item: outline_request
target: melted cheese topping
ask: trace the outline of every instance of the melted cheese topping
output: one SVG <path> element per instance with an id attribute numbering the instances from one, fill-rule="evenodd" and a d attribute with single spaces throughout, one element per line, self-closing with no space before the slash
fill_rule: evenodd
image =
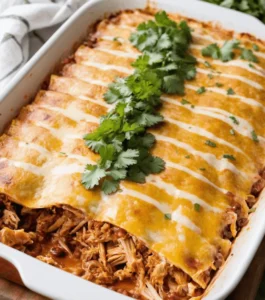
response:
<path id="1" fill-rule="evenodd" d="M 111 196 L 105 196 L 97 189 L 88 191 L 81 185 L 81 175 L 87 163 L 93 163 L 99 158 L 86 147 L 82 139 L 83 135 L 92 131 L 98 126 L 100 116 L 104 115 L 111 107 L 102 99 L 108 85 L 117 76 L 126 76 L 134 71 L 131 64 L 140 54 L 128 41 L 128 37 L 138 24 L 153 17 L 142 13 L 124 12 L 117 17 L 115 23 L 102 21 L 98 26 L 97 35 L 98 41 L 93 49 L 83 45 L 75 52 L 75 63 L 65 65 L 61 76 L 52 75 L 47 91 L 40 91 L 32 104 L 24 108 L 17 119 L 13 121 L 7 133 L 1 137 L 0 160 L 0 191 L 13 199 L 17 203 L 34 208 L 45 207 L 62 203 L 86 210 L 94 219 L 110 222 L 125 229 L 130 233 L 145 241 L 148 247 L 162 255 L 169 261 L 186 272 L 199 284 L 203 287 L 207 284 L 198 274 L 212 267 L 217 251 L 221 251 L 224 256 L 228 254 L 231 242 L 221 237 L 224 213 L 232 204 L 226 195 L 228 191 L 246 200 L 255 177 L 263 164 L 265 156 L 264 146 L 265 136 L 265 99 L 265 51 L 264 46 L 257 54 L 261 63 L 255 64 L 255 69 L 249 67 L 248 62 L 238 59 L 225 63 L 207 58 L 213 69 L 206 68 L 200 50 L 203 46 L 212 42 L 222 43 L 224 39 L 231 39 L 231 33 L 217 31 L 193 21 L 188 25 L 193 27 L 193 43 L 189 51 L 198 58 L 197 75 L 195 80 L 186 83 L 186 98 L 191 104 L 181 105 L 182 96 L 162 95 L 163 105 L 161 112 L 165 117 L 164 125 L 151 130 L 158 140 L 152 152 L 166 161 L 166 170 L 158 175 L 149 176 L 145 184 L 139 184 L 123 181 L 121 185 L 121 191 Z M 258 134 L 259 144 L 252 140 L 253 129 Z M 199 96 L 196 90 L 203 85 L 207 91 Z M 229 160 L 223 157 L 224 153 L 233 155 L 237 160 Z M 217 147 L 211 147 L 205 143 L 208 139 L 215 143 Z M 227 95 L 227 88 L 233 88 L 235 95 Z M 194 210 L 194 204 L 200 204 L 200 212 Z M 247 211 L 246 203 L 242 202 L 242 209 Z M 165 214 L 171 214 L 171 220 L 165 219 Z M 249 42 L 241 38 L 242 42 L 249 46 Z M 178 22 L 179 16 L 170 16 Z M 212 80 L 207 76 L 210 72 L 213 76 Z M 232 116 L 238 120 L 238 124 L 233 121 Z M 114 41 L 114 37 L 119 37 L 119 42 Z M 216 86 L 217 82 L 222 84 L 221 88 Z M 196 260 L 196 266 L 190 262 Z"/>

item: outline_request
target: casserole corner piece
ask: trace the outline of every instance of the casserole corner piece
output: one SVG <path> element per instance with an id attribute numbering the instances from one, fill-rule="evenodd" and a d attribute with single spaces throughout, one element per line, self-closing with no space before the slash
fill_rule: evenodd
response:
<path id="1" fill-rule="evenodd" d="M 263 42 L 255 38 L 225 30 L 217 26 L 169 13 L 169 18 L 178 24 L 185 20 L 191 29 L 192 40 L 187 53 L 197 58 L 195 79 L 185 80 L 185 95 L 162 93 L 159 113 L 165 118 L 162 123 L 147 130 L 157 139 L 151 150 L 152 155 L 164 159 L 165 169 L 161 173 L 148 175 L 143 184 L 121 179 L 118 191 L 109 195 L 104 194 L 99 187 L 87 190 L 82 184 L 81 178 L 86 166 L 96 164 L 100 157 L 86 145 L 83 139 L 85 135 L 94 132 L 102 122 L 102 118 L 115 106 L 103 100 L 110 84 L 119 78 L 126 78 L 134 72 L 133 64 L 142 53 L 130 41 L 130 35 L 136 31 L 138 25 L 154 19 L 154 14 L 144 10 L 125 10 L 99 21 L 87 39 L 62 66 L 59 73 L 51 75 L 47 89 L 39 90 L 33 102 L 23 108 L 0 138 L 0 241 L 42 261 L 88 280 L 137 299 L 201 299 L 215 274 L 224 264 L 241 229 L 248 224 L 249 214 L 253 212 L 259 195 L 265 184 L 264 160 L 265 156 L 264 102 L 265 46 Z M 234 50 L 233 57 L 227 61 L 203 56 L 202 49 L 212 44 L 222 45 L 230 40 L 237 40 L 242 45 Z M 254 52 L 257 61 L 248 61 L 250 50 Z M 241 48 L 247 51 L 240 56 Z"/>

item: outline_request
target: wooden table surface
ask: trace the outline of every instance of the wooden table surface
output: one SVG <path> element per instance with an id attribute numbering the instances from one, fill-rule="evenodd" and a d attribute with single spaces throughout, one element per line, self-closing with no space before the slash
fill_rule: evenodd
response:
<path id="1" fill-rule="evenodd" d="M 264 239 L 251 264 L 248 270 L 236 289 L 226 300 L 254 300 L 264 272 L 265 268 L 265 239 Z M 5 279 L 0 278 L 0 300 L 48 300 L 48 299 L 31 291 L 24 287 L 18 284 L 8 281 Z"/>

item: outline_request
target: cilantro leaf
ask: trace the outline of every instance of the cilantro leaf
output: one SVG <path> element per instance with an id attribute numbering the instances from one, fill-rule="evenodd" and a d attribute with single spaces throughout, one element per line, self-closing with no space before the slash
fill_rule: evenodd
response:
<path id="1" fill-rule="evenodd" d="M 236 160 L 234 156 L 229 154 L 224 154 L 223 157 L 224 158 L 235 161 Z"/>
<path id="2" fill-rule="evenodd" d="M 257 57 L 253 54 L 252 50 L 248 49 L 244 49 L 246 48 L 242 49 L 241 56 L 240 56 L 242 59 L 257 63 L 258 61 Z"/>
<path id="3" fill-rule="evenodd" d="M 223 61 L 224 62 L 226 62 L 233 59 L 234 55 L 234 51 L 233 50 L 239 47 L 240 42 L 237 40 L 229 40 L 231 41 L 226 41 L 222 47 L 221 48 L 215 43 L 216 44 L 211 44 L 202 49 L 202 55 L 207 57 L 211 57 L 214 59 L 219 59 Z"/>
<path id="4" fill-rule="evenodd" d="M 181 103 L 182 105 L 191 104 L 189 101 L 183 98 L 181 101 Z"/>
<path id="5" fill-rule="evenodd" d="M 140 183 L 144 183 L 147 181 L 145 180 L 146 174 L 140 170 L 139 166 L 135 165 L 131 167 L 130 167 L 128 171 L 128 174 L 127 179 L 134 182 Z"/>
<path id="6" fill-rule="evenodd" d="M 252 138 L 254 142 L 259 142 L 258 136 L 257 135 L 255 131 L 253 130 L 251 133 Z"/>
<path id="7" fill-rule="evenodd" d="M 97 153 L 98 153 L 100 148 L 103 146 L 105 146 L 105 144 L 102 140 L 98 141 L 90 140 L 86 140 L 86 145 L 92 150 Z"/>
<path id="8" fill-rule="evenodd" d="M 253 44 L 252 47 L 254 51 L 259 51 L 259 46 L 257 44 Z"/>
<path id="9" fill-rule="evenodd" d="M 202 49 L 202 55 L 208 57 L 212 57 L 214 59 L 219 59 L 221 55 L 219 46 L 216 44 L 211 44 Z"/>
<path id="10" fill-rule="evenodd" d="M 139 166 L 140 168 L 146 175 L 154 173 L 154 174 L 159 173 L 164 170 L 165 166 L 165 162 L 160 158 L 149 155 L 144 159 L 142 160 Z"/>
<path id="11" fill-rule="evenodd" d="M 232 116 L 229 116 L 229 117 L 233 122 L 234 124 L 239 125 L 239 122 L 236 117 Z"/>
<path id="12" fill-rule="evenodd" d="M 168 75 L 163 78 L 163 91 L 164 89 L 165 93 L 172 94 L 177 94 L 175 93 L 182 95 L 184 94 L 184 81 L 179 76 L 175 75 Z"/>
<path id="13" fill-rule="evenodd" d="M 194 203 L 194 207 L 195 211 L 200 212 L 201 208 L 200 204 L 196 203 Z"/>
<path id="14" fill-rule="evenodd" d="M 107 175 L 111 177 L 115 180 L 119 180 L 127 178 L 126 177 L 127 173 L 126 169 L 113 169 L 111 170 L 106 172 L 106 176 Z"/>
<path id="15" fill-rule="evenodd" d="M 142 147 L 148 149 L 152 148 L 155 142 L 155 138 L 153 134 L 149 133 L 144 134 L 146 135 L 140 136 L 133 136 L 128 143 L 128 147 L 131 148 L 138 148 Z"/>
<path id="16" fill-rule="evenodd" d="M 227 91 L 227 95 L 234 95 L 235 93 L 233 89 L 231 88 L 230 87 Z"/>
<path id="17" fill-rule="evenodd" d="M 226 62 L 232 60 L 234 58 L 234 54 L 233 50 L 239 47 L 240 42 L 237 40 L 229 40 L 231 41 L 226 41 L 225 43 L 220 50 L 221 61 Z"/>
<path id="18" fill-rule="evenodd" d="M 113 180 L 104 179 L 103 183 L 101 188 L 103 192 L 107 195 L 111 194 L 117 191 L 119 187 L 119 181 Z"/>
<path id="19" fill-rule="evenodd" d="M 137 160 L 136 159 L 139 155 L 139 151 L 134 149 L 128 149 L 128 150 L 121 152 L 118 156 L 116 161 L 114 165 L 115 168 L 125 168 L 131 165 L 136 164 Z"/>
<path id="20" fill-rule="evenodd" d="M 216 143 L 210 140 L 206 140 L 205 143 L 207 145 L 211 147 L 215 147 L 214 148 L 216 147 Z"/>
<path id="21" fill-rule="evenodd" d="M 95 186 L 99 184 L 100 179 L 104 178 L 106 174 L 105 170 L 96 165 L 87 165 L 82 177 L 82 183 L 85 187 L 86 189 L 90 189 L 95 187 Z"/>
<path id="22" fill-rule="evenodd" d="M 142 113 L 142 114 L 138 116 L 135 120 L 141 125 L 149 127 L 153 126 L 163 121 L 164 118 L 161 115 L 157 114 L 158 115 L 146 113 Z"/>
<path id="23" fill-rule="evenodd" d="M 164 214 L 165 219 L 167 220 L 171 220 L 171 214 L 169 213 L 165 213 L 167 214 Z"/>
<path id="24" fill-rule="evenodd" d="M 206 92 L 206 88 L 204 87 L 199 87 L 201 88 L 197 89 L 196 93 L 198 94 L 202 94 Z"/>

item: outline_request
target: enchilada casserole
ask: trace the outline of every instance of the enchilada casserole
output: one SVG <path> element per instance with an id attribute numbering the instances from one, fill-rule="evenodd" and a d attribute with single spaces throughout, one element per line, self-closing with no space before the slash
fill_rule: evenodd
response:
<path id="1" fill-rule="evenodd" d="M 98 23 L 86 42 L 78 48 L 74 55 L 65 61 L 59 74 L 51 76 L 47 87 L 39 91 L 34 101 L 24 108 L 1 137 L 0 146 L 0 241 L 54 266 L 138 299 L 200 299 L 217 270 L 223 265 L 230 252 L 234 240 L 242 227 L 248 224 L 248 214 L 255 211 L 254 206 L 265 183 L 264 161 L 265 157 L 265 104 L 265 47 L 263 42 L 245 34 L 234 34 L 215 25 L 187 19 L 177 15 L 168 16 L 192 37 L 184 63 L 196 65 L 196 70 L 189 67 L 185 79 L 185 90 L 175 92 L 181 85 L 172 74 L 181 66 L 169 64 L 160 68 L 171 72 L 163 84 L 171 84 L 170 88 L 160 96 L 161 104 L 156 107 L 158 117 L 164 119 L 156 125 L 149 128 L 145 137 L 152 141 L 150 161 L 162 161 L 160 171 L 144 172 L 145 158 L 138 160 L 140 167 L 132 170 L 127 179 L 146 173 L 140 180 L 105 181 L 105 194 L 100 189 L 100 180 L 94 180 L 93 188 L 86 186 L 86 182 L 99 158 L 99 154 L 85 144 L 83 137 L 97 131 L 116 105 L 104 100 L 109 84 L 122 81 L 133 73 L 137 62 L 138 68 L 142 68 L 145 62 L 137 60 L 149 42 L 153 45 L 147 33 L 144 42 L 134 34 L 156 23 L 145 23 L 155 18 L 151 12 L 134 10 L 122 12 Z M 161 49 L 166 53 L 171 42 L 163 32 Z M 157 53 L 153 53 L 149 43 L 149 58 L 157 59 Z M 80 178 L 87 164 L 87 177 Z M 123 159 L 129 166 L 132 161 L 124 155 Z M 147 141 L 142 139 L 139 148 Z"/>

